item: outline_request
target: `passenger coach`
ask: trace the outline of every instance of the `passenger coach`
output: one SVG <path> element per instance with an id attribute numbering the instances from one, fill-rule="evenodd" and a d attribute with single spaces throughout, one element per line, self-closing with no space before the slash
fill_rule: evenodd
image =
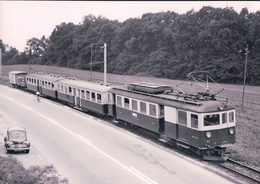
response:
<path id="1" fill-rule="evenodd" d="M 57 87 L 58 99 L 61 101 L 65 102 L 70 105 L 83 110 L 84 111 L 91 111 L 100 114 L 104 115 L 108 114 L 108 97 L 109 95 L 112 88 L 108 86 L 105 86 L 100 84 L 89 82 L 79 80 L 67 79 L 64 79 L 57 81 Z"/>

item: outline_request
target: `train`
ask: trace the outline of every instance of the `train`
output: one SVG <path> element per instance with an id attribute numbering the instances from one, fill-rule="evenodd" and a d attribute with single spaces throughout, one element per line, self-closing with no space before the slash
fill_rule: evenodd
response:
<path id="1" fill-rule="evenodd" d="M 173 86 L 154 83 L 139 82 L 122 85 L 106 85 L 89 81 L 84 81 L 69 77 L 63 77 L 59 75 L 39 72 L 33 73 L 28 73 L 21 71 L 9 71 L 10 83 L 16 87 L 21 88 L 33 93 L 39 92 L 43 96 L 58 101 L 86 112 L 90 112 L 104 116 L 108 116 L 117 121 L 129 124 L 157 135 L 159 140 L 166 143 L 173 144 L 188 149 L 197 154 L 203 157 L 204 160 L 226 160 L 228 156 L 226 149 L 235 143 L 236 112 L 234 107 L 215 98 L 215 95 L 208 93 L 201 93 L 199 92 L 195 95 L 190 95 L 174 92 Z"/>

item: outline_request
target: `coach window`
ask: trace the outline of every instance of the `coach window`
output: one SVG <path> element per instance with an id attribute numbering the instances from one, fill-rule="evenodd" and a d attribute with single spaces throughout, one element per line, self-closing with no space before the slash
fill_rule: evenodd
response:
<path id="1" fill-rule="evenodd" d="M 85 91 L 83 90 L 81 90 L 81 98 L 84 99 L 85 99 Z"/>
<path id="2" fill-rule="evenodd" d="M 140 111 L 141 113 L 146 114 L 146 103 L 144 102 L 140 102 Z"/>
<path id="3" fill-rule="evenodd" d="M 90 92 L 88 91 L 86 91 L 86 99 L 89 100 L 90 100 Z"/>
<path id="4" fill-rule="evenodd" d="M 121 96 L 117 96 L 116 102 L 117 106 L 122 107 L 122 97 Z"/>
<path id="5" fill-rule="evenodd" d="M 187 124 L 187 112 L 183 111 L 178 111 L 178 123 L 186 126 Z"/>
<path id="6" fill-rule="evenodd" d="M 68 88 L 70 95 L 72 92 L 72 88 L 70 87 Z"/>
<path id="7" fill-rule="evenodd" d="M 132 100 L 132 110 L 137 111 L 138 111 L 137 100 Z"/>
<path id="8" fill-rule="evenodd" d="M 91 97 L 92 101 L 96 102 L 95 101 L 96 96 L 94 92 L 91 92 Z"/>
<path id="9" fill-rule="evenodd" d="M 227 113 L 223 113 L 222 116 L 222 124 L 228 123 L 227 122 Z"/>
<path id="10" fill-rule="evenodd" d="M 52 82 L 51 87 L 52 85 L 52 90 L 54 88 L 54 84 Z"/>
<path id="11" fill-rule="evenodd" d="M 130 107 L 130 103 L 128 98 L 124 98 L 124 108 L 129 109 Z"/>
<path id="12" fill-rule="evenodd" d="M 204 118 L 204 126 L 210 126 L 219 125 L 220 123 L 220 115 L 218 114 L 211 114 L 209 115 L 205 115 Z"/>
<path id="13" fill-rule="evenodd" d="M 44 86 L 44 81 L 42 81 L 42 86 Z"/>
<path id="14" fill-rule="evenodd" d="M 194 114 L 191 114 L 191 127 L 194 128 L 198 128 L 198 115 Z"/>
<path id="15" fill-rule="evenodd" d="M 156 105 L 152 104 L 149 104 L 149 115 L 152 116 L 156 117 Z"/>
<path id="16" fill-rule="evenodd" d="M 45 81 L 45 88 L 47 88 L 47 81 Z"/>
<path id="17" fill-rule="evenodd" d="M 100 103 L 101 103 L 101 94 L 97 93 L 97 102 Z"/>
<path id="18" fill-rule="evenodd" d="M 232 123 L 234 122 L 234 112 L 229 112 L 229 122 Z"/>
<path id="19" fill-rule="evenodd" d="M 48 88 L 52 87 L 51 86 L 51 83 L 49 81 L 48 83 Z"/>
<path id="20" fill-rule="evenodd" d="M 64 91 L 67 95 L 68 90 L 67 92 L 67 86 L 64 86 Z"/>
<path id="21" fill-rule="evenodd" d="M 36 84 L 36 79 L 34 79 L 34 83 Z"/>

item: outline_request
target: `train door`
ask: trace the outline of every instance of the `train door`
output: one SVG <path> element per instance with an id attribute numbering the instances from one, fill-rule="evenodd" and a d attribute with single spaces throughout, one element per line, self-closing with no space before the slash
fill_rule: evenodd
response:
<path id="1" fill-rule="evenodd" d="M 80 90 L 79 89 L 73 88 L 74 102 L 74 106 L 76 107 L 80 107 L 80 98 L 79 100 Z"/>
<path id="2" fill-rule="evenodd" d="M 37 80 L 37 91 L 40 92 L 40 83 L 38 79 Z"/>
<path id="3" fill-rule="evenodd" d="M 187 113 L 186 111 L 178 110 L 177 113 L 177 139 L 183 142 L 187 142 L 188 140 L 188 130 L 187 123 L 188 121 L 187 117 Z"/>

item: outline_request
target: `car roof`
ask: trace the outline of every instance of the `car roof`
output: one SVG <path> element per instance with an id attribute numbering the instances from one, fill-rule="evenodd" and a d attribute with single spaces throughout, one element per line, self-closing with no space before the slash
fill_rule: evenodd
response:
<path id="1" fill-rule="evenodd" d="M 9 133 L 11 131 L 19 130 L 20 131 L 26 131 L 26 129 L 22 127 L 14 126 L 16 127 L 12 127 L 8 128 Z"/>

